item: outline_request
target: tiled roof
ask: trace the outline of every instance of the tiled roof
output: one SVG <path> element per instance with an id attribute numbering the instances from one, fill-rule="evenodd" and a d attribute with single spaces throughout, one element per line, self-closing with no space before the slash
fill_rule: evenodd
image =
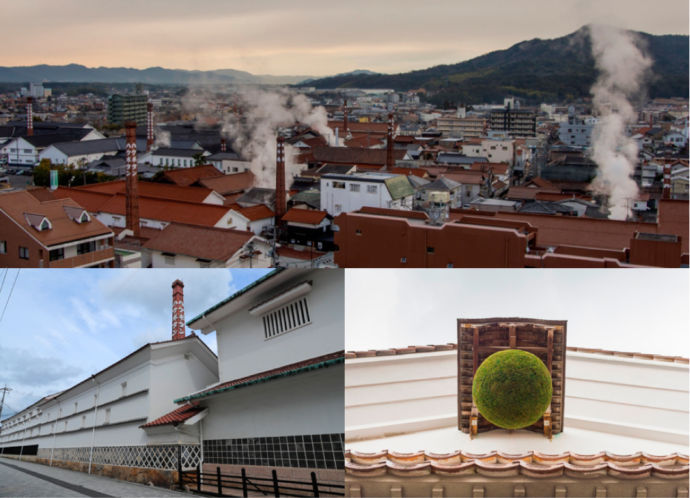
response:
<path id="1" fill-rule="evenodd" d="M 240 213 L 246 218 L 250 221 L 254 221 L 269 218 L 274 216 L 274 212 L 265 205 L 260 203 L 259 205 L 243 208 L 238 211 Z"/>
<path id="2" fill-rule="evenodd" d="M 144 428 L 171 424 L 172 425 L 176 426 L 204 410 L 204 408 L 197 407 L 188 403 L 150 422 L 139 426 L 140 428 Z"/>
<path id="3" fill-rule="evenodd" d="M 200 187 L 181 186 L 155 182 L 138 181 L 138 192 L 139 196 L 201 203 L 212 193 L 212 189 Z M 125 193 L 126 189 L 126 184 L 125 180 L 118 180 L 114 181 L 92 184 L 74 188 L 76 189 L 114 194 L 119 193 Z"/>
<path id="4" fill-rule="evenodd" d="M 255 384 L 262 383 L 282 377 L 289 376 L 320 368 L 324 368 L 344 361 L 344 351 L 339 351 L 333 353 L 327 354 L 293 363 L 238 379 L 221 383 L 198 392 L 175 400 L 176 403 L 202 398 L 222 392 L 240 388 Z"/>
<path id="5" fill-rule="evenodd" d="M 152 220 L 190 224 L 200 226 L 214 226 L 230 210 L 226 207 L 214 205 L 139 196 L 139 203 L 140 217 Z M 59 198 L 72 198 L 91 212 L 101 212 L 124 216 L 126 198 L 124 194 L 106 194 L 59 187 L 53 194 Z"/>
<path id="6" fill-rule="evenodd" d="M 381 134 L 385 135 L 387 132 L 388 123 L 385 122 L 381 123 L 362 123 L 348 120 L 348 132 L 355 133 L 364 133 Z M 333 131 L 338 127 L 340 135 L 344 133 L 344 122 L 341 120 L 337 121 L 329 121 L 328 125 Z"/>
<path id="7" fill-rule="evenodd" d="M 205 187 L 211 189 L 222 195 L 228 195 L 242 192 L 250 188 L 254 183 L 255 178 L 253 173 L 249 170 L 244 172 L 218 176 L 201 178 L 196 182 Z"/>
<path id="8" fill-rule="evenodd" d="M 320 224 L 327 215 L 326 211 L 307 210 L 307 209 L 292 208 L 282 217 L 282 221 L 316 225 Z"/>
<path id="9" fill-rule="evenodd" d="M 625 455 L 617 455 L 607 452 L 585 455 L 568 452 L 557 454 L 548 454 L 532 451 L 519 454 L 511 454 L 494 451 L 482 454 L 474 454 L 462 451 L 445 454 L 438 454 L 421 451 L 414 453 L 398 453 L 384 450 L 378 453 L 362 453 L 346 449 L 345 456 L 345 466 L 346 474 L 355 477 L 375 477 L 389 475 L 401 477 L 421 477 L 430 475 L 445 476 L 477 476 L 501 478 L 520 475 L 536 478 L 552 478 L 561 476 L 594 478 L 609 477 L 619 479 L 638 479 L 652 476 L 667 479 L 687 479 L 689 473 L 688 456 L 676 453 L 658 456 L 641 452 Z"/>
<path id="10" fill-rule="evenodd" d="M 373 165 L 383 167 L 386 163 L 386 149 L 375 149 L 348 147 L 318 147 L 313 150 L 314 162 L 366 165 Z M 393 149 L 393 156 L 394 160 L 399 160 L 403 158 L 406 152 L 405 150 Z"/>
<path id="11" fill-rule="evenodd" d="M 142 245 L 147 249 L 214 261 L 225 262 L 235 254 L 255 235 L 251 232 L 229 229 L 195 226 L 186 224 L 172 223 Z"/>
<path id="12" fill-rule="evenodd" d="M 58 198 L 53 200 L 40 201 L 37 197 L 26 191 L 17 191 L 0 195 L 0 209 L 34 238 L 46 247 L 54 245 L 101 235 L 112 234 L 111 230 L 97 219 L 91 218 L 89 222 L 78 223 L 71 218 L 65 208 L 69 206 L 81 209 L 87 208 L 71 199 Z M 32 227 L 29 221 L 37 216 L 45 217 L 50 221 L 52 228 L 40 231 Z M 36 215 L 27 218 L 27 214 Z"/>
<path id="13" fill-rule="evenodd" d="M 437 345 L 414 345 L 402 348 L 394 348 L 379 350 L 348 351 L 344 354 L 346 359 L 371 357 L 400 355 L 416 353 L 422 353 L 457 350 L 457 343 L 448 343 Z M 643 359 L 679 363 L 690 363 L 690 359 L 680 356 L 674 356 L 650 354 L 635 352 L 625 352 L 592 348 L 574 347 L 568 346 L 567 351 L 597 354 L 627 358 Z"/>
<path id="14" fill-rule="evenodd" d="M 184 168 L 166 171 L 163 176 L 167 180 L 181 186 L 188 186 L 203 178 L 218 177 L 224 174 L 212 165 L 204 165 L 191 168 Z"/>

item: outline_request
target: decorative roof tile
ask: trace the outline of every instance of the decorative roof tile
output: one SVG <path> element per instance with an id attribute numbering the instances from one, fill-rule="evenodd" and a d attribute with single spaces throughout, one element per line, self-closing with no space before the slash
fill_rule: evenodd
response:
<path id="1" fill-rule="evenodd" d="M 141 428 L 145 428 L 164 425 L 171 425 L 176 426 L 204 410 L 205 409 L 188 403 L 150 422 L 139 426 Z"/>

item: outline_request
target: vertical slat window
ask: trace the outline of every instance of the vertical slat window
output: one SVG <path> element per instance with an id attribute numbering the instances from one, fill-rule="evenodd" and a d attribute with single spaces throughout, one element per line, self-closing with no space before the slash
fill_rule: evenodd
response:
<path id="1" fill-rule="evenodd" d="M 281 334 L 285 333 L 308 324 L 311 322 L 306 298 L 302 298 L 278 309 L 266 314 L 262 318 L 265 339 L 269 339 Z"/>

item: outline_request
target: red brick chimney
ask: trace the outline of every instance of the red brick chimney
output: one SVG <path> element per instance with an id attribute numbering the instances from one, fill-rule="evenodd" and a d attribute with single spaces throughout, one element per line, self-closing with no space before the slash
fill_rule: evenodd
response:
<path id="1" fill-rule="evenodd" d="M 278 136 L 277 141 L 276 164 L 276 180 L 275 215 L 275 223 L 279 224 L 282 217 L 286 211 L 285 175 L 284 137 Z"/>
<path id="2" fill-rule="evenodd" d="M 393 159 L 393 130 L 394 124 L 393 117 L 393 113 L 389 113 L 388 118 L 387 141 L 387 146 L 386 169 L 391 171 L 394 166 Z"/>
<path id="3" fill-rule="evenodd" d="M 186 335 L 184 312 L 184 306 L 183 289 L 184 285 L 181 280 L 177 279 L 172 284 L 172 340 L 177 340 L 184 339 Z"/>
<path id="4" fill-rule="evenodd" d="M 347 99 L 344 99 L 344 105 L 343 103 L 344 111 L 344 127 L 343 136 L 346 137 L 348 132 L 348 114 Z"/>
<path id="5" fill-rule="evenodd" d="M 137 157 L 136 142 L 136 121 L 125 121 L 126 135 L 126 228 L 132 231 L 135 237 L 139 237 L 140 233 L 140 226 L 138 196 Z"/>
<path id="6" fill-rule="evenodd" d="M 662 199 L 671 199 L 671 163 L 665 163 L 663 170 L 663 184 Z"/>
<path id="7" fill-rule="evenodd" d="M 154 142 L 153 111 L 153 105 L 150 101 L 147 104 L 147 140 L 146 151 L 149 152 L 152 147 Z"/>
<path id="8" fill-rule="evenodd" d="M 226 140 L 225 138 L 221 138 L 220 143 L 220 151 L 223 152 L 227 152 Z"/>
<path id="9" fill-rule="evenodd" d="M 33 114 L 32 110 L 33 98 L 32 96 L 27 97 L 26 110 L 26 126 L 27 130 L 25 135 L 29 137 L 33 136 Z"/>

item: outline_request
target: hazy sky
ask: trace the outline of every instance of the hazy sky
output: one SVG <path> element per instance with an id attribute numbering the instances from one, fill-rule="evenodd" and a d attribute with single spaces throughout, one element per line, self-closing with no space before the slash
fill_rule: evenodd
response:
<path id="1" fill-rule="evenodd" d="M 346 350 L 384 349 L 392 347 L 457 342 L 457 319 L 511 316 L 535 318 L 568 320 L 567 344 L 573 346 L 684 356 L 690 356 L 690 312 L 688 307 L 690 282 L 687 270 L 644 269 L 628 270 L 583 269 L 579 270 L 498 269 L 478 270 L 445 269 L 437 270 L 375 270 L 347 270 L 345 291 L 346 337 Z"/>
<path id="2" fill-rule="evenodd" d="M 419 69 L 442 63 L 455 63 L 532 38 L 552 38 L 566 35 L 591 22 L 602 22 L 625 28 L 657 34 L 688 34 L 688 0 L 557 0 L 485 0 L 481 1 L 455 0 L 396 0 L 328 2 L 266 0 L 255 2 L 232 0 L 88 0 L 32 0 L 28 2 L 0 0 L 4 21 L 0 36 L 1 45 L 5 48 L 0 65 L 7 66 L 78 63 L 90 66 L 162 67 L 204 70 L 226 68 L 245 70 L 255 74 L 298 75 L 326 75 L 358 69 L 368 69 L 383 72 L 397 72 Z"/>
<path id="3" fill-rule="evenodd" d="M 266 273 L 269 270 L 151 270 L 97 270 L 81 269 L 59 270 L 20 270 L 10 299 L 11 289 L 18 269 L 2 269 L 0 273 L 0 282 L 5 277 L 0 292 L 0 315 L 8 302 L 5 313 L 0 323 L 0 387 L 6 385 L 13 389 L 4 400 L 11 409 L 21 410 L 41 397 L 67 388 L 112 364 L 147 343 L 171 339 L 172 282 L 179 278 L 184 282 L 185 316 L 187 321 Z M 216 352 L 215 333 L 199 336 Z"/>

